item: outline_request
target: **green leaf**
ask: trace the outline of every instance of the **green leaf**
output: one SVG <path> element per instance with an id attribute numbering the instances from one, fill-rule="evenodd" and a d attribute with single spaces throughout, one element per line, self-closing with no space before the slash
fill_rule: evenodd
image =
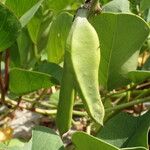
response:
<path id="1" fill-rule="evenodd" d="M 48 74 L 53 77 L 60 83 L 62 79 L 63 69 L 63 68 L 58 65 L 57 64 L 44 61 L 45 62 L 42 62 L 35 67 L 35 71 L 43 72 L 44 73 Z"/>
<path id="2" fill-rule="evenodd" d="M 10 70 L 10 80 L 9 87 L 10 91 L 14 93 L 14 94 L 21 95 L 43 88 L 47 88 L 52 86 L 53 84 L 53 79 L 50 75 L 43 73 L 32 71 L 25 70 L 23 69 L 15 68 Z"/>
<path id="3" fill-rule="evenodd" d="M 53 17 L 53 13 L 49 11 L 50 12 L 48 12 L 44 14 L 43 13 L 43 17 L 42 21 L 38 35 L 38 39 L 37 46 L 39 52 L 42 52 L 40 51 L 44 50 L 43 53 L 45 53 L 47 56 L 47 53 L 45 49 L 46 49 L 48 41 L 49 33 L 51 25 L 51 24 Z M 47 58 L 46 59 L 47 61 Z"/>
<path id="4" fill-rule="evenodd" d="M 72 0 L 45 0 L 45 3 L 47 4 L 45 4 L 48 8 L 53 10 L 60 11 L 60 10 L 65 8 L 65 7 L 69 5 Z"/>
<path id="5" fill-rule="evenodd" d="M 48 128 L 39 126 L 40 127 L 35 127 L 32 132 L 32 136 L 31 140 L 22 147 L 10 147 L 0 143 L 0 150 L 65 150 L 63 143 L 60 137 L 52 130 Z"/>
<path id="6" fill-rule="evenodd" d="M 30 23 L 29 22 L 37 11 L 41 5 L 44 0 L 7 0 L 6 3 L 7 6 L 16 14 L 19 19 L 20 17 L 20 21 L 23 28 L 26 24 Z"/>
<path id="7" fill-rule="evenodd" d="M 99 74 L 100 85 L 109 90 L 125 85 L 129 83 L 129 81 L 127 78 L 127 73 L 131 71 L 136 70 L 138 57 L 140 48 L 147 37 L 149 33 L 149 27 L 144 20 L 143 20 L 139 17 L 135 15 L 129 14 L 118 14 L 104 13 L 100 15 L 95 17 L 92 21 L 92 23 L 96 30 L 98 34 L 100 39 L 101 59 Z"/>
<path id="8" fill-rule="evenodd" d="M 19 51 L 17 43 L 15 43 L 9 48 L 11 49 L 10 54 L 10 65 L 11 69 L 13 67 L 20 67 L 21 65 L 21 63 Z"/>
<path id="9" fill-rule="evenodd" d="M 6 4 L 17 16 L 19 18 L 23 15 L 37 3 L 38 3 L 39 0 L 6 0 L 5 6 Z"/>
<path id="10" fill-rule="evenodd" d="M 5 144 L 1 143 L 0 144 L 0 150 L 6 150 L 7 148 L 7 146 Z"/>
<path id="11" fill-rule="evenodd" d="M 43 19 L 42 10 L 43 9 L 39 9 L 32 19 L 30 21 L 27 27 L 28 27 L 29 34 L 33 42 L 33 43 L 37 45 L 38 40 L 38 36 Z"/>
<path id="12" fill-rule="evenodd" d="M 50 104 L 57 106 L 58 106 L 59 98 L 60 90 L 55 91 L 57 92 L 51 94 L 50 97 L 50 101 L 49 99 Z"/>
<path id="13" fill-rule="evenodd" d="M 21 147 L 24 145 L 24 142 L 23 142 L 18 139 L 14 139 L 10 140 L 8 146 L 10 147 L 14 147 L 12 146 L 16 147 L 14 146 Z"/>
<path id="14" fill-rule="evenodd" d="M 130 4 L 128 0 L 114 0 L 108 3 L 103 6 L 103 10 L 101 11 L 106 12 L 110 12 L 125 13 L 129 13 L 130 11 Z"/>
<path id="15" fill-rule="evenodd" d="M 29 22 L 35 14 L 41 5 L 44 0 L 39 0 L 34 6 L 21 17 L 20 20 L 22 27 L 25 27 Z"/>
<path id="16" fill-rule="evenodd" d="M 142 69 L 145 70 L 146 70 L 150 71 L 150 56 L 145 63 Z"/>
<path id="17" fill-rule="evenodd" d="M 138 70 L 134 71 L 132 71 L 128 73 L 128 75 L 129 79 L 135 83 L 140 83 L 149 79 L 150 79 L 150 71 Z"/>
<path id="18" fill-rule="evenodd" d="M 21 150 L 23 148 L 15 146 L 11 147 L 8 146 L 2 143 L 0 143 L 0 150 Z"/>
<path id="19" fill-rule="evenodd" d="M 145 11 L 145 10 L 150 8 L 150 1 L 148 0 L 141 0 L 140 7 L 141 11 Z"/>
<path id="20" fill-rule="evenodd" d="M 0 0 L 1 3 L 5 4 L 5 1 L 7 0 Z"/>
<path id="21" fill-rule="evenodd" d="M 120 148 L 133 147 L 141 147 L 148 148 L 148 133 L 150 125 L 150 111 L 148 112 L 142 116 L 138 117 L 134 117 L 126 113 L 122 113 L 118 114 L 107 122 L 103 128 L 100 131 L 97 136 L 99 138 L 106 141 L 107 142 Z"/>
<path id="22" fill-rule="evenodd" d="M 54 63 L 58 63 L 62 62 L 64 55 L 64 51 L 66 43 L 67 37 L 71 27 L 73 17 L 71 17 L 73 16 L 67 13 L 61 13 L 61 14 L 57 16 L 55 20 L 53 20 L 50 30 L 48 44 L 46 49 L 48 54 L 48 59 L 49 61 Z"/>
<path id="23" fill-rule="evenodd" d="M 73 142 L 75 146 L 75 150 L 93 150 L 91 149 L 96 150 L 118 150 L 120 149 L 110 144 L 106 143 L 106 142 L 95 137 L 87 134 L 83 132 L 77 132 L 73 134 L 72 139 Z"/>
<path id="24" fill-rule="evenodd" d="M 18 49 L 20 57 L 20 62 L 21 66 L 27 68 L 30 57 L 29 57 L 31 52 L 33 51 L 32 44 L 32 42 L 30 38 L 26 29 L 22 29 L 22 30 L 17 40 Z M 33 56 L 31 59 L 33 60 Z"/>
<path id="25" fill-rule="evenodd" d="M 0 2 L 0 52 L 6 49 L 12 45 L 15 41 L 18 36 L 21 29 L 21 26 L 18 19 L 16 17 L 11 11 L 2 4 Z"/>
<path id="26" fill-rule="evenodd" d="M 147 19 L 146 19 L 149 24 L 150 22 L 150 8 L 148 11 Z"/>
<path id="27" fill-rule="evenodd" d="M 37 127 L 33 129 L 32 136 L 31 140 L 26 144 L 25 145 L 23 149 L 20 150 L 65 150 L 64 146 L 61 139 L 60 138 L 54 131 L 48 128 L 44 127 Z"/>

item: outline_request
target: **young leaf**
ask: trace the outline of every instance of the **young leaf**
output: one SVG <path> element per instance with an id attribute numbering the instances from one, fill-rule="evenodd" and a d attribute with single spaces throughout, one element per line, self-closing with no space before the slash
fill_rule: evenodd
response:
<path id="1" fill-rule="evenodd" d="M 53 80 L 54 80 L 50 75 L 43 73 L 32 71 L 25 70 L 23 69 L 15 68 L 10 70 L 10 80 L 9 87 L 10 91 L 18 95 L 21 95 L 32 92 L 39 89 L 43 88 L 47 88 L 52 86 L 53 84 Z"/>
<path id="2" fill-rule="evenodd" d="M 139 53 L 140 48 L 147 37 L 149 33 L 149 27 L 144 20 L 141 19 L 141 18 L 131 14 L 118 14 L 104 13 L 100 15 L 93 18 L 92 23 L 96 30 L 98 34 L 100 39 L 101 59 L 99 73 L 99 77 L 100 85 L 109 90 L 125 85 L 129 83 L 129 81 L 127 78 L 127 73 L 131 71 L 136 70 Z"/>
<path id="3" fill-rule="evenodd" d="M 11 11 L 2 4 L 0 2 L 0 52 L 6 49 L 12 45 L 14 43 L 18 36 L 21 29 L 21 26 L 18 19 L 16 17 Z"/>

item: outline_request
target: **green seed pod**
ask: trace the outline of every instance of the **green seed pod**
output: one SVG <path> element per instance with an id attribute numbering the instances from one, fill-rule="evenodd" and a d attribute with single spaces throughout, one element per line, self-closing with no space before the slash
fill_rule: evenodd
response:
<path id="1" fill-rule="evenodd" d="M 89 22 L 88 23 L 87 16 L 87 10 L 85 9 L 79 9 L 77 16 L 74 21 L 70 32 L 67 41 L 65 55 L 64 70 L 60 93 L 59 101 L 58 110 L 56 121 L 59 131 L 61 135 L 69 130 L 71 124 L 73 105 L 75 89 L 77 89 L 77 90 L 81 97 L 86 108 L 88 113 L 94 121 L 102 125 L 103 124 L 104 112 L 104 108 L 100 98 L 99 92 L 98 73 L 99 66 L 100 60 L 100 56 L 99 39 L 97 34 L 95 30 Z"/>
<path id="2" fill-rule="evenodd" d="M 100 47 L 98 35 L 92 25 L 88 22 L 87 17 L 87 10 L 85 9 L 81 9 L 80 11 L 79 9 L 77 16 L 74 21 L 73 25 L 68 38 L 67 44 L 67 48 L 68 54 L 69 52 L 71 56 L 71 60 L 74 73 L 77 84 L 77 88 L 79 93 L 83 100 L 85 106 L 89 115 L 99 124 L 103 124 L 104 112 L 104 108 L 100 98 L 99 91 L 98 72 L 100 60 Z"/>
<path id="3" fill-rule="evenodd" d="M 56 123 L 58 128 L 61 135 L 68 131 L 71 125 L 72 115 L 73 108 L 74 96 L 75 91 L 74 88 L 74 78 L 72 72 L 71 73 L 72 68 L 70 60 L 70 56 L 66 53 L 65 54 L 64 70 L 61 84 L 61 88 L 59 98 L 59 102 L 57 110 L 58 110 L 56 119 Z"/>

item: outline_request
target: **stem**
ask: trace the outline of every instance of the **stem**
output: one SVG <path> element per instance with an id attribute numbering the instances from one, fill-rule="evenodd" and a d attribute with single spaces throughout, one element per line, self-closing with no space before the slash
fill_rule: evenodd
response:
<path id="1" fill-rule="evenodd" d="M 145 102 L 150 101 L 150 96 L 145 98 L 135 100 L 127 103 L 116 106 L 112 108 L 109 108 L 105 110 L 107 112 L 120 110 L 125 109 L 129 107 L 133 106 L 137 104 Z"/>
<path id="2" fill-rule="evenodd" d="M 127 95 L 126 96 L 127 98 L 127 102 L 129 102 L 131 97 L 131 91 L 129 91 L 131 90 L 127 91 Z M 130 89 L 132 87 L 129 85 L 128 84 L 127 89 Z"/>
<path id="3" fill-rule="evenodd" d="M 0 88 L 2 92 L 3 87 L 3 83 L 2 76 L 1 67 L 2 57 L 2 53 L 0 53 Z"/>
<path id="4" fill-rule="evenodd" d="M 73 115 L 84 117 L 82 116 L 87 116 L 89 115 L 85 112 L 73 110 Z"/>
<path id="5" fill-rule="evenodd" d="M 9 49 L 6 50 L 5 63 L 5 76 L 4 80 L 5 84 L 5 94 L 7 92 L 9 83 L 9 70 L 10 58 Z"/>
<path id="6" fill-rule="evenodd" d="M 20 108 L 32 111 L 34 110 L 31 108 L 26 107 L 28 106 L 23 106 L 19 105 L 19 104 L 21 100 L 21 96 L 19 99 L 19 102 L 17 102 L 14 100 L 12 100 L 8 98 L 6 98 L 7 105 L 12 107 L 12 109 L 15 109 L 17 105 L 17 108 Z M 57 109 L 51 109 L 51 111 L 49 107 L 49 109 L 46 109 L 38 107 L 39 108 L 35 108 L 34 111 L 35 112 L 45 115 L 56 115 L 57 113 Z M 87 116 L 88 116 L 86 112 L 79 111 L 73 110 L 73 115 L 82 117 Z"/>
<path id="7" fill-rule="evenodd" d="M 1 103 L 5 103 L 5 96 L 7 92 L 9 83 L 9 66 L 10 60 L 9 49 L 6 50 L 5 59 L 5 72 L 4 81 L 3 78 L 1 70 L 1 67 L 2 53 L 0 55 L 0 81 L 1 95 Z"/>
<path id="8" fill-rule="evenodd" d="M 34 109 L 38 101 L 39 102 L 42 98 L 47 92 L 47 89 L 43 89 L 40 95 L 39 94 L 39 98 L 38 96 L 32 104 L 32 108 Z"/>
<path id="9" fill-rule="evenodd" d="M 132 90 L 136 89 L 137 85 L 135 84 L 131 86 L 131 87 L 124 90 L 121 90 L 115 93 L 108 93 L 110 94 L 106 95 L 106 98 L 108 98 L 116 95 L 123 94 L 129 91 L 134 91 Z"/>
<path id="10" fill-rule="evenodd" d="M 57 109 L 49 110 L 44 109 L 40 108 L 35 108 L 35 112 L 37 112 L 44 115 L 56 115 L 57 113 Z M 85 112 L 77 111 L 73 110 L 73 115 L 74 115 L 82 117 L 87 116 L 87 113 Z"/>
<path id="11" fill-rule="evenodd" d="M 139 95 L 134 98 L 137 99 L 148 96 L 150 95 L 150 89 L 145 89 L 139 92 L 141 93 L 137 94 Z"/>
<path id="12" fill-rule="evenodd" d="M 145 82 L 147 83 L 144 83 L 140 85 L 137 86 L 137 89 L 139 89 L 150 86 L 150 82 Z"/>
<path id="13" fill-rule="evenodd" d="M 2 51 L 0 54 L 0 83 L 1 97 L 1 103 L 3 104 L 5 100 L 4 87 L 5 89 L 3 79 L 1 66 L 2 58 Z"/>
<path id="14" fill-rule="evenodd" d="M 34 54 L 37 60 L 39 59 L 38 50 L 37 45 L 35 43 L 33 47 L 34 47 Z"/>
<path id="15" fill-rule="evenodd" d="M 6 117 L 7 117 L 17 110 L 19 108 L 21 108 L 19 106 L 22 99 L 21 98 L 20 96 L 18 99 L 18 102 L 15 101 L 13 104 L 13 105 L 12 109 L 8 109 L 8 110 L 4 112 L 3 116 L 1 116 L 0 121 L 4 119 Z M 9 105 L 8 104 L 8 106 L 9 106 Z M 12 106 L 12 105 L 11 104 L 11 106 Z"/>
<path id="16" fill-rule="evenodd" d="M 39 108 L 35 108 L 35 112 L 45 115 L 56 115 L 57 113 L 57 109 L 49 110 L 47 110 Z M 86 112 L 82 112 L 73 110 L 73 115 L 76 115 L 82 117 L 87 116 L 87 113 Z"/>

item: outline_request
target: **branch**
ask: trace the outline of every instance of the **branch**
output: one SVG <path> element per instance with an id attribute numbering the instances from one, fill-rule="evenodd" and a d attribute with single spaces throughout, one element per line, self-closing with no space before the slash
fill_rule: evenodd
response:
<path id="1" fill-rule="evenodd" d="M 150 95 L 149 97 L 138 99 L 127 103 L 118 105 L 111 108 L 106 109 L 105 111 L 107 112 L 119 110 L 126 109 L 127 108 L 135 105 L 138 104 L 150 101 Z"/>

